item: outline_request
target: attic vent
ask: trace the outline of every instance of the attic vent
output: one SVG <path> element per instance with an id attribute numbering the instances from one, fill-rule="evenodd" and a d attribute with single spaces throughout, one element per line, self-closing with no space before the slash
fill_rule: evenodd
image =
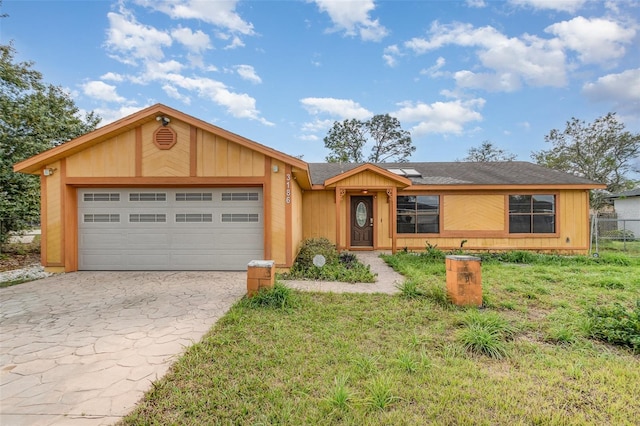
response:
<path id="1" fill-rule="evenodd" d="M 160 149 L 165 150 L 171 149 L 177 142 L 177 138 L 176 134 L 173 129 L 164 126 L 158 128 L 153 135 L 153 141 L 156 146 Z"/>

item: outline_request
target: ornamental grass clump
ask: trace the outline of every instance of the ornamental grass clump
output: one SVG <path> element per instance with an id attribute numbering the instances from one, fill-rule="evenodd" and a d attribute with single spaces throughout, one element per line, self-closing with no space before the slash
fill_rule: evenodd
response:
<path id="1" fill-rule="evenodd" d="M 497 359 L 504 358 L 507 354 L 507 349 L 506 340 L 511 339 L 516 331 L 515 327 L 511 326 L 506 320 L 496 313 L 491 312 L 481 313 L 477 311 L 469 311 L 462 320 L 462 324 L 465 326 L 458 334 L 458 339 L 462 344 L 467 352 L 485 355 Z"/>

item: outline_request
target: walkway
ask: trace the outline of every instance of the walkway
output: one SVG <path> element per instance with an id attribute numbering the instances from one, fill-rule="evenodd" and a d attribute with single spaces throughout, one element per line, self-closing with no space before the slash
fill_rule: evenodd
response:
<path id="1" fill-rule="evenodd" d="M 370 266 L 371 271 L 377 274 L 377 279 L 375 283 L 355 283 L 312 281 L 297 280 L 285 281 L 284 283 L 289 287 L 304 291 L 345 293 L 375 293 L 394 294 L 399 292 L 397 286 L 404 282 L 404 277 L 400 274 L 396 272 L 383 261 L 379 256 L 386 252 L 374 251 L 353 251 L 359 261 Z"/>

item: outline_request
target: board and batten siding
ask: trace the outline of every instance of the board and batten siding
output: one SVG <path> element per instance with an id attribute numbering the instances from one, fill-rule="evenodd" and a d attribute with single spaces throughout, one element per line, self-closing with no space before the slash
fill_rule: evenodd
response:
<path id="1" fill-rule="evenodd" d="M 398 249 L 424 250 L 427 243 L 438 246 L 441 250 L 459 249 L 463 240 L 467 240 L 464 244 L 464 249 L 508 250 L 513 249 L 556 250 L 574 253 L 584 253 L 588 248 L 589 239 L 588 218 L 588 190 L 564 190 L 536 191 L 536 193 L 557 194 L 557 234 L 550 236 L 539 236 L 508 233 L 508 195 L 520 193 L 512 190 L 480 194 L 464 193 L 465 194 L 422 191 L 407 191 L 406 194 L 441 195 L 441 213 L 440 222 L 441 230 L 439 234 L 396 235 Z M 331 190 L 306 192 L 303 195 L 303 239 L 325 237 L 342 249 L 349 248 L 349 227 L 348 222 L 349 196 L 360 195 L 360 191 L 347 191 L 340 202 L 339 214 L 341 223 L 339 241 L 336 240 L 335 188 Z M 392 220 L 391 201 L 385 191 L 369 191 L 368 195 L 374 195 L 375 227 L 375 249 L 392 250 Z M 404 193 L 398 190 L 398 196 Z"/>
<path id="2" fill-rule="evenodd" d="M 47 166 L 56 170 L 54 174 L 42 179 L 42 219 L 43 223 L 42 262 L 50 271 L 73 270 L 77 265 L 77 254 L 64 252 L 77 250 L 77 231 L 76 210 L 77 206 L 76 187 L 112 186 L 114 181 L 121 186 L 129 186 L 127 178 L 138 179 L 137 185 L 151 186 L 161 184 L 175 187 L 205 184 L 193 179 L 207 179 L 206 185 L 239 185 L 245 182 L 265 188 L 264 197 L 272 196 L 271 206 L 284 206 L 284 200 L 284 189 L 268 194 L 266 172 L 278 188 L 285 184 L 277 179 L 285 173 L 272 173 L 268 170 L 270 159 L 261 153 L 174 118 L 168 126 L 177 134 L 177 142 L 170 150 L 161 150 L 153 142 L 153 133 L 160 127 L 156 120 L 143 123 L 133 128 L 123 129 L 121 133 L 83 149 Z M 274 220 L 271 231 L 277 242 L 270 253 L 284 252 L 284 207 L 280 207 L 274 214 L 265 210 L 265 219 L 269 216 Z M 287 259 L 281 258 L 276 261 L 283 264 Z"/>

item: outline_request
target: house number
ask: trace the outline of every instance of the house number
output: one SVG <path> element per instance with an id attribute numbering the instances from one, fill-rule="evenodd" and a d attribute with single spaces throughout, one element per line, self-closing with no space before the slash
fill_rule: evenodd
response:
<path id="1" fill-rule="evenodd" d="M 290 204 L 291 202 L 291 175 L 292 174 L 288 173 L 286 175 L 286 192 L 285 190 L 286 199 L 285 197 L 286 204 Z"/>

